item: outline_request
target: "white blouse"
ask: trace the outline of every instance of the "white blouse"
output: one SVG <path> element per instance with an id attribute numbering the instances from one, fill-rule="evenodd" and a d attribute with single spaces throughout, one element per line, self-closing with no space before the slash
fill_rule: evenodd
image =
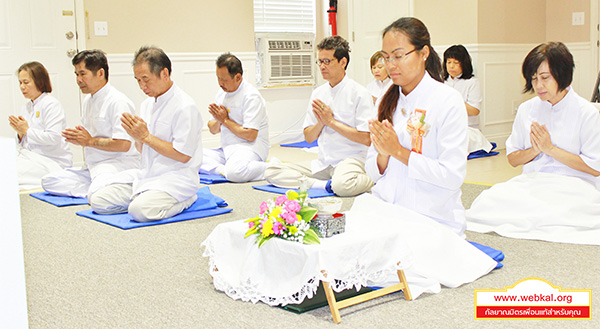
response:
<path id="1" fill-rule="evenodd" d="M 426 73 L 414 90 L 405 96 L 401 92 L 393 118 L 394 129 L 402 146 L 411 150 L 411 133 L 407 131 L 408 119 L 418 110 L 425 110 L 425 122 L 430 125 L 422 143 L 422 154 L 412 152 L 409 159 L 408 166 L 393 157 L 389 158 L 388 165 L 384 173 L 380 175 L 377 163 L 377 152 L 373 146 L 370 147 L 365 168 L 367 173 L 375 183 L 372 193 L 387 202 L 398 204 L 422 214 L 448 226 L 458 234 L 464 237 L 465 221 L 465 211 L 461 201 L 461 186 L 466 174 L 467 148 L 468 143 L 467 130 L 467 115 L 463 99 L 457 91 L 434 80 Z"/>
<path id="2" fill-rule="evenodd" d="M 507 155 L 518 150 L 524 150 L 532 147 L 530 139 L 530 128 L 533 121 L 537 122 L 541 125 L 545 125 L 550 133 L 552 144 L 575 155 L 579 155 L 586 164 L 596 170 L 600 171 L 600 113 L 592 104 L 578 95 L 570 86 L 568 92 L 563 99 L 553 106 L 547 101 L 542 101 L 539 97 L 535 97 L 523 103 L 519 107 L 513 126 L 512 132 L 506 142 Z M 597 178 L 589 174 L 573 169 L 542 152 L 535 158 L 523 166 L 523 173 L 538 172 L 545 172 L 577 177 L 595 183 Z"/>
<path id="3" fill-rule="evenodd" d="M 462 96 L 464 102 L 476 108 L 481 111 L 482 95 L 479 82 L 477 78 L 473 76 L 469 79 L 461 79 L 460 75 L 452 79 L 450 76 L 446 79 L 445 84 L 457 90 Z M 475 116 L 468 116 L 469 123 L 469 127 L 475 128 L 479 128 L 480 120 L 479 114 Z"/>
<path id="4" fill-rule="evenodd" d="M 56 162 L 63 168 L 67 168 L 72 166 L 72 153 L 65 139 L 61 136 L 61 132 L 67 127 L 66 119 L 63 107 L 57 99 L 46 93 L 42 93 L 38 98 L 33 101 L 28 101 L 23 107 L 21 113 L 28 123 L 29 127 L 26 135 L 24 135 L 19 144 L 26 149 L 49 158 Z"/>

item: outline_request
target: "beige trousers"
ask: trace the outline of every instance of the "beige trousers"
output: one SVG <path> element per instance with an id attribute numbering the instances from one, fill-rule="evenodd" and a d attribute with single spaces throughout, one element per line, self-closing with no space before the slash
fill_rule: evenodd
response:
<path id="1" fill-rule="evenodd" d="M 167 193 L 159 190 L 148 190 L 138 194 L 132 198 L 132 184 L 111 184 L 90 195 L 89 200 L 90 204 L 95 212 L 101 214 L 112 214 L 128 212 L 137 222 L 143 222 L 154 221 L 175 216 L 193 204 L 197 198 L 197 194 L 181 202 L 179 202 Z"/>
<path id="2" fill-rule="evenodd" d="M 370 190 L 374 183 L 367 175 L 364 168 L 364 163 L 354 158 L 344 160 L 334 167 L 329 167 L 315 174 L 308 167 L 293 163 L 283 163 L 277 164 L 269 163 L 265 171 L 265 179 L 271 184 L 279 187 L 290 188 L 299 188 L 299 179 L 304 176 L 308 178 L 310 186 L 317 180 L 331 180 L 331 187 L 335 194 L 339 196 L 355 196 L 361 194 Z"/>

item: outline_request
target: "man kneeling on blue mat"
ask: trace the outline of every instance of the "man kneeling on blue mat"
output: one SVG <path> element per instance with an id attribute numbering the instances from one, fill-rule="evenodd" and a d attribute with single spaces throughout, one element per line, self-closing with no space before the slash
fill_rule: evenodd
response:
<path id="1" fill-rule="evenodd" d="M 122 126 L 135 141 L 136 147 L 141 154 L 141 168 L 125 171 L 120 174 L 119 182 L 126 181 L 131 183 L 111 184 L 92 195 L 89 201 L 94 211 L 100 214 L 111 214 L 127 212 L 137 221 L 142 222 L 159 220 L 177 215 L 196 201 L 199 187 L 199 177 L 198 172 L 202 159 L 202 150 L 201 135 L 202 119 L 199 111 L 192 98 L 174 84 L 170 78 L 171 72 L 171 61 L 161 49 L 153 47 L 141 47 L 135 55 L 133 66 L 134 75 L 142 91 L 150 97 L 141 104 L 140 117 L 124 113 L 121 119 Z"/>
<path id="2" fill-rule="evenodd" d="M 365 172 L 364 164 L 368 148 L 371 143 L 367 120 L 375 116 L 372 98 L 368 90 L 347 76 L 346 69 L 350 59 L 348 42 L 339 36 L 324 38 L 317 46 L 318 54 L 317 64 L 323 78 L 328 82 L 313 90 L 309 104 L 303 132 L 306 140 L 309 144 L 318 139 L 319 149 L 318 159 L 313 160 L 310 167 L 294 163 L 269 163 L 265 171 L 265 179 L 272 185 L 285 188 L 298 188 L 301 177 L 306 177 L 310 188 L 320 188 L 341 196 L 355 196 L 368 191 L 373 186 L 373 182 Z"/>

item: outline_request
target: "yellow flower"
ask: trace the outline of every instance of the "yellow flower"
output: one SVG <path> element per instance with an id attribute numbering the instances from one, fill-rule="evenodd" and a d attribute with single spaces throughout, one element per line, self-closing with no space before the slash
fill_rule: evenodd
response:
<path id="1" fill-rule="evenodd" d="M 296 227 L 292 225 L 290 225 L 289 227 L 288 225 L 288 230 L 290 235 L 293 235 L 297 233 L 297 227 Z"/>
<path id="2" fill-rule="evenodd" d="M 273 221 L 270 219 L 266 221 L 263 224 L 262 232 L 261 233 L 263 237 L 267 237 L 272 234 L 273 234 Z"/>
<path id="3" fill-rule="evenodd" d="M 288 190 L 286 193 L 287 198 L 290 200 L 297 200 L 299 196 L 299 195 L 296 191 L 292 190 Z"/>
<path id="4" fill-rule="evenodd" d="M 280 218 L 281 211 L 281 207 L 275 207 L 270 214 L 269 218 L 270 217 L 276 218 L 274 219 Z"/>

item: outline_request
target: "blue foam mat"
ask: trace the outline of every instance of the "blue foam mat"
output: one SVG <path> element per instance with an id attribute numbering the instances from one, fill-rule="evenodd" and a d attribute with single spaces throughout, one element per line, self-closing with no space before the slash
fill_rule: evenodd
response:
<path id="1" fill-rule="evenodd" d="M 128 229 L 140 227 L 158 225 L 206 217 L 227 213 L 234 209 L 225 208 L 228 204 L 221 198 L 211 193 L 209 187 L 204 187 L 199 189 L 197 193 L 198 199 L 188 208 L 179 214 L 175 216 L 161 220 L 141 223 L 135 222 L 131 216 L 127 213 L 108 215 L 97 214 L 91 209 L 76 212 L 77 215 L 95 220 L 107 224 L 124 229 Z"/>
<path id="2" fill-rule="evenodd" d="M 59 196 L 50 194 L 46 192 L 40 192 L 36 193 L 31 193 L 30 196 L 42 201 L 46 202 L 58 207 L 77 205 L 85 205 L 89 204 L 88 199 L 79 197 Z"/>
<path id="3" fill-rule="evenodd" d="M 494 249 L 494 248 L 476 243 L 477 242 L 467 241 L 489 256 L 494 260 L 497 262 L 497 266 L 494 268 L 497 269 L 501 268 L 504 266 L 500 262 L 504 260 L 505 256 L 502 251 Z"/>
<path id="4" fill-rule="evenodd" d="M 281 194 L 285 194 L 287 190 L 293 190 L 298 192 L 298 189 L 294 189 L 277 187 L 273 185 L 258 185 L 256 186 L 251 186 L 255 189 L 263 191 Z M 335 194 L 327 191 L 323 189 L 314 189 L 312 188 L 308 190 L 308 194 L 309 198 L 317 198 L 331 196 L 335 196 Z"/>
<path id="5" fill-rule="evenodd" d="M 221 175 L 215 174 L 199 174 L 200 179 L 200 183 L 209 185 L 210 184 L 215 184 L 231 182 Z"/>
<path id="6" fill-rule="evenodd" d="M 481 150 L 475 151 L 470 153 L 467 158 L 468 160 L 471 159 L 485 157 L 498 155 L 500 153 L 498 152 L 493 152 L 494 149 L 496 149 L 497 145 L 495 142 L 490 142 L 490 143 L 492 146 L 490 152 L 485 152 L 487 151 Z"/>
<path id="7" fill-rule="evenodd" d="M 128 213 L 109 215 L 102 215 L 94 213 L 92 209 L 76 212 L 77 215 L 95 220 L 107 224 L 123 229 L 127 229 L 171 223 L 200 218 L 223 214 L 234 210 L 230 208 L 216 208 L 196 211 L 185 211 L 173 217 L 157 221 L 146 222 L 142 223 L 133 221 L 133 219 Z"/>
<path id="8" fill-rule="evenodd" d="M 309 144 L 307 141 L 296 142 L 294 143 L 282 144 L 279 146 L 286 147 L 305 148 L 317 147 L 318 145 L 318 139 Z"/>
<path id="9" fill-rule="evenodd" d="M 485 157 L 494 156 L 499 154 L 499 152 L 485 152 L 484 150 L 481 150 L 470 153 L 467 158 L 468 159 L 472 159 Z"/>

